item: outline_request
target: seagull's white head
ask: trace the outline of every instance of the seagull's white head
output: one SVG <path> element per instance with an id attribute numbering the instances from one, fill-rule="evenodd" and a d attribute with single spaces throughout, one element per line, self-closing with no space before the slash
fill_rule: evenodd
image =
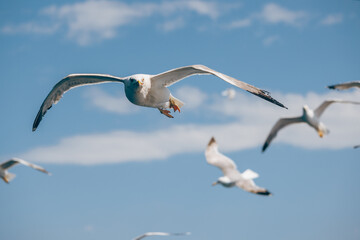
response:
<path id="1" fill-rule="evenodd" d="M 303 111 L 307 112 L 307 111 L 311 110 L 310 109 L 308 105 L 304 105 L 303 107 Z"/>
<path id="2" fill-rule="evenodd" d="M 324 135 L 329 133 L 330 132 L 322 122 L 319 122 L 317 131 L 318 131 L 319 136 L 322 138 Z"/>
<path id="3" fill-rule="evenodd" d="M 129 77 L 128 78 L 125 82 L 124 80 L 124 82 L 127 87 L 131 87 L 136 88 L 143 85 L 145 80 L 143 79 L 145 78 L 140 75 L 142 74 L 136 74 L 138 75 L 133 75 Z"/>

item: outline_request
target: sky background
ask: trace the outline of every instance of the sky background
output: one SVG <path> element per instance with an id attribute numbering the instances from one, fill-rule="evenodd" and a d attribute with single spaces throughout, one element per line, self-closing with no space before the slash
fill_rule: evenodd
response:
<path id="1" fill-rule="evenodd" d="M 294 125 L 281 131 L 264 154 L 261 147 L 274 123 L 281 117 L 300 116 L 304 103 L 313 109 L 327 99 L 360 100 L 360 90 L 332 91 L 325 89 L 327 85 L 360 79 L 360 2 L 355 0 L 301 1 L 63 1 L 0 1 L 0 61 L 2 73 L 0 84 L 0 126 L 1 162 L 13 157 L 19 157 L 43 166 L 52 173 L 50 177 L 23 166 L 16 166 L 10 170 L 18 176 L 10 184 L 0 183 L 0 202 L 2 209 L 0 220 L 0 239 L 12 240 L 71 239 L 131 239 L 147 231 L 192 232 L 190 236 L 174 237 L 170 239 L 252 239 L 360 239 L 360 150 L 352 147 L 360 143 L 360 105 L 333 104 L 325 112 L 321 119 L 331 132 L 321 140 L 314 130 L 303 124 Z M 33 121 L 44 98 L 57 82 L 70 73 L 103 73 L 123 77 L 138 73 L 155 74 L 190 64 L 201 64 L 271 92 L 273 97 L 287 106 L 288 111 L 237 88 L 233 101 L 223 97 L 221 92 L 232 86 L 214 76 L 193 76 L 171 86 L 172 94 L 186 103 L 172 120 L 160 114 L 158 110 L 136 106 L 127 101 L 122 84 L 110 83 L 73 89 L 45 115 L 36 132 L 31 131 Z M 211 183 L 221 176 L 221 171 L 206 163 L 204 150 L 212 135 L 217 139 L 220 151 L 233 159 L 241 172 L 249 168 L 261 175 L 255 182 L 273 193 L 271 197 L 258 196 L 236 188 L 212 187 Z"/>

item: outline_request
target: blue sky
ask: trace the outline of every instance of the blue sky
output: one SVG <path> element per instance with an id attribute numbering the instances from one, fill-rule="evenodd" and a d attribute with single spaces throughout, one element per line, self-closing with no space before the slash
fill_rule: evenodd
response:
<path id="1" fill-rule="evenodd" d="M 191 236 L 177 237 L 177 239 L 335 239 L 360 239 L 360 202 L 359 150 L 351 147 L 360 144 L 360 107 L 355 105 L 333 105 L 324 113 L 322 120 L 331 132 L 321 140 L 314 130 L 300 124 L 282 130 L 266 152 L 262 154 L 261 147 L 269 131 L 278 118 L 300 115 L 304 103 L 315 109 L 323 100 L 337 98 L 360 102 L 360 92 L 356 89 L 339 92 L 327 90 L 326 85 L 360 79 L 360 1 L 246 1 L 56 1 L 13 1 L 0 3 L 0 60 L 2 72 L 0 93 L 1 162 L 15 156 L 39 164 L 54 174 L 50 177 L 19 165 L 10 170 L 18 176 L 9 184 L 0 184 L 2 212 L 0 220 L 0 239 L 130 239 L 147 231 L 192 232 Z M 289 110 L 282 109 L 239 89 L 234 100 L 225 99 L 220 93 L 231 86 L 213 76 L 193 76 L 170 87 L 171 93 L 186 103 L 181 113 L 174 113 L 175 119 L 164 118 L 158 110 L 131 105 L 126 99 L 122 85 L 112 83 L 73 89 L 64 95 L 60 102 L 48 111 L 36 132 L 31 132 L 32 123 L 43 100 L 54 85 L 65 76 L 72 73 L 104 73 L 123 77 L 137 73 L 155 74 L 190 64 L 202 64 L 271 92 L 272 96 L 287 106 Z M 206 163 L 203 153 L 211 135 L 217 138 L 220 150 L 236 162 L 240 171 L 250 168 L 261 175 L 255 182 L 273 192 L 274 196 L 268 198 L 251 194 L 237 189 L 210 186 L 222 173 Z"/>

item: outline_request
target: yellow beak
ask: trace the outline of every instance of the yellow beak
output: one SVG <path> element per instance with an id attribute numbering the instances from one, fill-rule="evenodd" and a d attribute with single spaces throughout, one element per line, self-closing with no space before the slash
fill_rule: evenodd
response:
<path id="1" fill-rule="evenodd" d="M 324 136 L 324 133 L 320 130 L 319 129 L 318 133 L 321 138 Z"/>
<path id="2" fill-rule="evenodd" d="M 138 80 L 139 85 L 141 85 L 141 87 L 144 83 Z"/>

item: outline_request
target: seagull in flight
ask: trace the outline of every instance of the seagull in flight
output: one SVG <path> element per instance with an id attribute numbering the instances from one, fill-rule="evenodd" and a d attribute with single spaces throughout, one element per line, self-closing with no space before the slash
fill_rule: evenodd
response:
<path id="1" fill-rule="evenodd" d="M 141 235 L 133 239 L 134 240 L 139 240 L 149 236 L 172 236 L 170 235 L 177 236 L 186 235 L 190 235 L 190 233 L 189 232 L 183 233 L 174 233 L 158 232 L 148 232 L 146 233 Z"/>
<path id="2" fill-rule="evenodd" d="M 18 164 L 22 164 L 47 174 L 50 175 L 52 174 L 50 173 L 43 168 L 37 165 L 33 164 L 21 159 L 17 158 L 11 158 L 11 159 L 7 161 L 0 164 L 0 177 L 7 183 L 8 183 L 13 179 L 14 179 L 16 175 L 7 171 L 10 168 Z"/>
<path id="3" fill-rule="evenodd" d="M 218 180 L 211 185 L 215 186 L 216 184 L 220 184 L 226 187 L 231 187 L 236 186 L 246 191 L 257 194 L 268 196 L 272 194 L 266 189 L 258 186 L 254 183 L 253 179 L 258 178 L 259 174 L 249 169 L 246 170 L 242 173 L 239 172 L 236 165 L 234 161 L 222 154 L 218 150 L 218 146 L 216 142 L 214 137 L 212 137 L 207 146 L 205 153 L 206 159 L 209 164 L 217 167 L 223 172 L 224 176 L 218 178 Z"/>
<path id="4" fill-rule="evenodd" d="M 360 81 L 353 81 L 351 82 L 342 83 L 328 86 L 327 86 L 329 89 L 344 90 L 355 87 L 360 88 Z"/>
<path id="5" fill-rule="evenodd" d="M 329 133 L 329 131 L 323 123 L 319 120 L 321 116 L 327 107 L 333 103 L 341 103 L 360 104 L 360 102 L 347 101 L 341 100 L 327 100 L 322 103 L 319 107 L 314 110 L 311 109 L 306 105 L 303 106 L 303 112 L 302 116 L 290 118 L 280 118 L 273 127 L 270 132 L 262 148 L 262 153 L 267 149 L 271 142 L 276 136 L 279 130 L 291 124 L 298 123 L 306 123 L 317 131 L 319 136 L 322 138 L 324 135 Z"/>
<path id="6" fill-rule="evenodd" d="M 265 91 L 209 68 L 203 65 L 191 65 L 170 70 L 166 72 L 155 75 L 141 74 L 137 74 L 122 78 L 114 76 L 102 74 L 70 74 L 55 85 L 43 102 L 34 121 L 32 131 L 36 130 L 46 111 L 59 101 L 64 93 L 73 88 L 85 85 L 90 85 L 108 82 L 124 83 L 125 94 L 128 100 L 135 105 L 156 108 L 163 114 L 169 118 L 173 118 L 168 109 L 172 109 L 179 112 L 184 103 L 172 95 L 167 87 L 187 77 L 194 75 L 214 75 L 227 82 L 235 86 L 243 89 L 253 94 L 279 106 L 285 108 L 285 106 L 270 96 L 269 92 Z"/>

